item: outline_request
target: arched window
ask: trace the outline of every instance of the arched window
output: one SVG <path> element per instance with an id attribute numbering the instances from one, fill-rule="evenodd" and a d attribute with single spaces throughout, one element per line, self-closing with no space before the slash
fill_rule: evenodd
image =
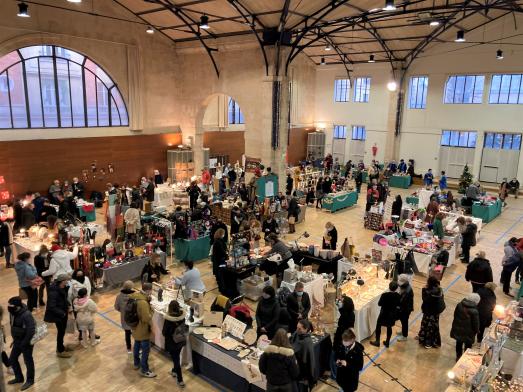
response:
<path id="1" fill-rule="evenodd" d="M 129 121 L 125 104 L 117 86 L 104 70 L 88 58 L 74 51 L 56 46 L 41 45 L 22 48 L 0 57 L 0 128 L 51 128 L 128 126 Z"/>

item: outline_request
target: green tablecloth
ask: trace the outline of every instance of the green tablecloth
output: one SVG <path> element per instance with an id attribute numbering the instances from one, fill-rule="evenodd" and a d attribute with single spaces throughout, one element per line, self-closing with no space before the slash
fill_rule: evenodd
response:
<path id="1" fill-rule="evenodd" d="M 177 239 L 174 241 L 175 249 L 175 256 L 177 260 L 182 261 L 196 261 L 208 258 L 210 249 L 210 236 L 205 236 L 195 240 L 191 240 Z"/>
<path id="2" fill-rule="evenodd" d="M 408 189 L 410 185 L 411 181 L 411 177 L 409 176 L 391 176 L 389 180 L 389 186 L 392 187 Z"/>
<path id="3" fill-rule="evenodd" d="M 347 192 L 349 193 L 344 193 L 336 195 L 332 194 L 333 195 L 328 195 L 323 198 L 322 203 L 322 207 L 332 212 L 348 207 L 352 206 L 357 203 L 358 197 L 358 193 L 354 192 Z"/>
<path id="4" fill-rule="evenodd" d="M 362 171 L 362 182 L 365 183 L 367 182 L 368 175 L 367 171 Z M 353 169 L 352 173 L 354 178 L 355 174 L 356 176 L 357 169 Z"/>
<path id="5" fill-rule="evenodd" d="M 495 203 L 488 205 L 482 205 L 478 202 L 473 203 L 472 208 L 472 216 L 483 219 L 483 223 L 487 223 L 491 221 L 497 217 L 501 212 L 502 202 L 498 199 Z"/>
<path id="6" fill-rule="evenodd" d="M 406 203 L 416 206 L 420 205 L 419 204 L 419 198 L 415 196 L 408 196 L 406 199 Z"/>
<path id="7" fill-rule="evenodd" d="M 87 222 L 92 222 L 96 221 L 96 213 L 94 209 L 91 211 L 84 211 L 83 207 L 82 206 L 78 206 L 79 216 L 81 217 L 85 217 Z"/>

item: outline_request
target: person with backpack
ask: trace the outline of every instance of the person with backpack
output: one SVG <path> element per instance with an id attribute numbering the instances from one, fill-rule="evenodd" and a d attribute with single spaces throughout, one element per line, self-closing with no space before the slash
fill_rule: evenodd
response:
<path id="1" fill-rule="evenodd" d="M 94 346 L 100 342 L 96 338 L 94 330 L 95 326 L 93 315 L 97 313 L 97 305 L 89 296 L 86 288 L 82 287 L 78 292 L 78 294 L 73 303 L 73 308 L 76 313 L 76 320 L 79 332 L 85 335 L 88 331 L 91 341 L 91 345 Z M 82 344 L 85 349 L 88 346 L 87 339 L 83 339 Z"/>
<path id="2" fill-rule="evenodd" d="M 68 282 L 70 279 L 69 275 L 65 274 L 59 274 L 49 287 L 48 292 L 48 300 L 44 317 L 44 321 L 48 323 L 55 323 L 57 330 L 57 340 L 56 353 L 59 358 L 69 358 L 72 356 L 72 352 L 64 346 L 64 339 L 67 325 L 68 315 L 71 310 L 68 300 Z"/>
<path id="3" fill-rule="evenodd" d="M 172 377 L 176 377 L 178 386 L 184 389 L 185 385 L 183 379 L 180 361 L 180 352 L 187 343 L 188 327 L 185 323 L 186 312 L 182 309 L 176 300 L 172 300 L 169 304 L 168 311 L 164 316 L 164 323 L 162 333 L 165 339 L 165 350 L 171 355 L 173 362 L 173 367 L 170 373 Z"/>
<path id="4" fill-rule="evenodd" d="M 380 313 L 377 320 L 375 335 L 375 341 L 371 341 L 370 344 L 376 347 L 380 346 L 381 327 L 385 326 L 387 330 L 386 340 L 382 343 L 388 348 L 392 334 L 392 327 L 395 323 L 399 315 L 400 299 L 400 295 L 397 291 L 398 287 L 398 283 L 394 281 L 389 283 L 389 291 L 382 294 L 378 303 L 380 307 Z"/>
<path id="5" fill-rule="evenodd" d="M 423 313 L 420 329 L 418 335 L 419 344 L 428 349 L 441 347 L 441 339 L 439 325 L 439 319 L 440 315 L 444 310 L 446 306 L 444 300 L 444 294 L 442 289 L 441 289 L 439 280 L 433 276 L 429 276 L 426 285 L 422 290 L 422 305 L 421 309 Z"/>
<path id="6" fill-rule="evenodd" d="M 134 370 L 140 369 L 140 376 L 148 378 L 153 378 L 157 375 L 150 370 L 148 362 L 151 343 L 150 345 L 151 324 L 153 312 L 149 302 L 152 291 L 152 284 L 147 282 L 143 282 L 141 291 L 130 294 L 125 309 L 125 322 L 131 327 L 132 335 L 135 341 L 133 353 L 134 361 Z"/>
<path id="7" fill-rule="evenodd" d="M 132 350 L 131 339 L 131 328 L 125 321 L 125 308 L 129 298 L 129 296 L 135 292 L 133 282 L 129 280 L 123 283 L 122 289 L 116 298 L 114 306 L 115 310 L 120 311 L 120 316 L 121 326 L 125 333 L 125 339 L 127 351 L 129 355 L 133 354 Z"/>
<path id="8" fill-rule="evenodd" d="M 28 309 L 22 302 L 21 297 L 13 297 L 8 300 L 8 310 L 10 314 L 10 327 L 13 340 L 12 349 L 9 358 L 9 362 L 12 367 L 15 378 L 7 382 L 11 385 L 23 383 L 21 390 L 23 391 L 30 388 L 34 384 L 35 378 L 35 372 L 33 356 L 33 345 L 30 343 L 36 331 L 36 323 L 31 313 Z M 23 356 L 27 371 L 25 381 L 18 359 L 21 354 Z"/>
<path id="9" fill-rule="evenodd" d="M 454 317 L 450 334 L 451 337 L 456 340 L 456 361 L 458 361 L 462 355 L 464 346 L 465 350 L 472 347 L 473 344 L 479 331 L 480 324 L 478 308 L 477 307 L 481 299 L 479 294 L 475 293 L 471 293 L 459 303 L 456 306 L 454 313 Z"/>

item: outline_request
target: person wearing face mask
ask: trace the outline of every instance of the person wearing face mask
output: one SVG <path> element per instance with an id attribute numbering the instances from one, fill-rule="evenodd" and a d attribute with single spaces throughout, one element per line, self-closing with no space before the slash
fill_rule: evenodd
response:
<path id="1" fill-rule="evenodd" d="M 305 319 L 299 321 L 296 330 L 291 336 L 290 341 L 295 353 L 299 368 L 298 385 L 298 389 L 300 392 L 311 391 L 316 382 L 314 374 L 315 365 L 315 359 L 312 339 L 311 338 L 311 325 L 309 321 Z"/>
<path id="2" fill-rule="evenodd" d="M 325 249 L 336 250 L 338 235 L 336 227 L 330 222 L 325 223 L 325 232 L 323 238 L 322 250 L 323 249 Z"/>
<path id="3" fill-rule="evenodd" d="M 308 293 L 304 292 L 304 286 L 302 282 L 297 282 L 295 285 L 295 289 L 293 293 L 288 296 L 287 301 L 287 309 L 289 313 L 290 317 L 289 332 L 292 333 L 296 331 L 296 327 L 299 320 L 308 318 L 309 312 L 311 308 L 311 302 Z"/>
<path id="4" fill-rule="evenodd" d="M 38 292 L 38 299 L 40 307 L 45 306 L 44 297 L 44 290 L 48 290 L 51 280 L 49 276 L 43 278 L 42 273 L 49 268 L 49 264 L 50 258 L 48 249 L 46 245 L 41 245 L 39 252 L 34 258 L 34 265 L 37 271 L 38 276 L 42 277 L 44 283 L 39 287 Z"/>
<path id="5" fill-rule="evenodd" d="M 398 341 L 406 341 L 408 336 L 409 318 L 411 313 L 414 309 L 414 296 L 412 288 L 409 281 L 409 276 L 406 274 L 400 274 L 398 278 L 398 282 L 400 293 L 399 318 L 401 323 L 402 329 L 401 333 L 398 337 Z"/>
<path id="6" fill-rule="evenodd" d="M 36 329 L 36 323 L 31 313 L 23 303 L 20 297 L 13 297 L 8 300 L 8 310 L 10 314 L 10 327 L 13 340 L 12 348 L 9 359 L 15 378 L 7 382 L 11 385 L 22 383 L 21 391 L 25 390 L 29 388 L 34 384 L 35 376 L 35 371 L 33 357 L 33 345 L 31 345 L 31 340 L 35 333 Z M 18 359 L 22 354 L 23 356 L 27 371 L 24 384 L 24 377 Z"/>
<path id="7" fill-rule="evenodd" d="M 175 278 L 176 285 L 180 287 L 184 287 L 183 295 L 186 300 L 192 298 L 192 291 L 205 292 L 205 286 L 201 278 L 200 272 L 194 265 L 193 261 L 186 260 L 184 262 L 186 269 L 182 276 Z"/>
<path id="8" fill-rule="evenodd" d="M 386 340 L 383 343 L 388 349 L 392 333 L 392 327 L 395 323 L 397 316 L 400 303 L 400 294 L 397 293 L 398 286 L 397 282 L 393 281 L 389 283 L 389 291 L 382 294 L 378 303 L 380 307 L 380 313 L 377 320 L 375 336 L 375 341 L 371 341 L 370 344 L 379 348 L 380 344 L 381 327 L 385 326 L 387 330 Z"/>
<path id="9" fill-rule="evenodd" d="M 57 340 L 56 353 L 59 358 L 70 358 L 72 355 L 72 351 L 64 346 L 64 338 L 66 330 L 69 311 L 71 312 L 71 306 L 67 299 L 69 275 L 65 274 L 60 274 L 55 279 L 53 283 L 49 286 L 48 293 L 48 300 L 44 317 L 44 321 L 48 323 L 55 323 L 57 330 Z"/>
<path id="10" fill-rule="evenodd" d="M 270 340 L 274 336 L 280 313 L 279 303 L 275 297 L 275 289 L 271 286 L 264 286 L 262 293 L 262 300 L 258 303 L 256 311 L 256 320 L 258 337 L 265 334 Z"/>
<path id="11" fill-rule="evenodd" d="M 351 329 L 347 329 L 342 336 L 342 344 L 335 350 L 336 364 L 337 366 L 336 381 L 340 387 L 344 392 L 353 392 L 357 390 L 359 382 L 359 373 L 362 369 L 364 364 L 363 355 L 364 349 L 363 345 L 356 341 L 356 337 L 354 331 Z"/>
<path id="12" fill-rule="evenodd" d="M 333 348 L 331 359 L 331 377 L 336 379 L 337 368 L 335 355 L 337 349 L 341 346 L 342 342 L 342 336 L 345 331 L 349 329 L 354 328 L 355 322 L 355 307 L 352 298 L 344 295 L 341 301 L 338 306 L 339 313 L 340 315 L 338 319 L 337 327 L 334 335 Z"/>
<path id="13" fill-rule="evenodd" d="M 129 299 L 135 300 L 137 305 L 138 322 L 137 326 L 131 327 L 132 333 L 132 337 L 135 339 L 133 353 L 134 363 L 134 367 L 136 370 L 140 369 L 140 376 L 147 378 L 152 378 L 156 377 L 156 374 L 150 370 L 148 361 L 151 344 L 150 341 L 152 318 L 153 313 L 150 304 L 150 298 L 152 291 L 152 284 L 145 281 L 142 285 L 142 290 L 129 295 Z"/>

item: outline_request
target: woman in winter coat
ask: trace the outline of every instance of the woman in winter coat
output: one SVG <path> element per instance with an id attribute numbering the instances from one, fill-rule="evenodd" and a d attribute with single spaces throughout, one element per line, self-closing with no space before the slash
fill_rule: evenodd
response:
<path id="1" fill-rule="evenodd" d="M 363 345 L 356 341 L 354 330 L 350 329 L 344 332 L 342 336 L 342 344 L 335 349 L 335 356 L 337 368 L 336 377 L 336 381 L 340 387 L 345 392 L 353 392 L 357 390 L 359 382 L 359 373 L 362 369 L 364 364 L 363 355 L 364 349 Z"/>
<path id="2" fill-rule="evenodd" d="M 456 305 L 450 336 L 456 340 L 456 361 L 458 361 L 463 352 L 463 345 L 466 349 L 471 348 L 479 331 L 479 314 L 477 306 L 482 298 L 476 293 L 471 293 L 459 303 Z"/>
<path id="3" fill-rule="evenodd" d="M 264 286 L 262 293 L 262 298 L 257 307 L 256 312 L 257 333 L 259 337 L 265 333 L 270 340 L 274 336 L 279 318 L 280 314 L 280 309 L 278 301 L 275 297 L 275 289 L 271 286 Z"/>
<path id="4" fill-rule="evenodd" d="M 399 314 L 400 296 L 397 292 L 398 286 L 397 282 L 393 281 L 389 283 L 389 291 L 382 294 L 378 303 L 381 308 L 380 313 L 377 320 L 375 336 L 375 341 L 371 341 L 370 344 L 379 348 L 380 344 L 381 327 L 385 326 L 387 330 L 386 340 L 382 343 L 388 348 L 392 334 L 392 327 L 395 323 Z"/>
<path id="5" fill-rule="evenodd" d="M 166 275 L 170 273 L 162 264 L 160 260 L 160 256 L 154 252 L 151 257 L 142 270 L 141 277 L 142 282 L 146 282 L 150 283 L 155 282 L 160 282 L 161 275 Z"/>
<path id="6" fill-rule="evenodd" d="M 397 216 L 401 218 L 402 204 L 402 200 L 401 195 L 397 195 L 394 202 L 392 203 L 391 216 Z"/>
<path id="7" fill-rule="evenodd" d="M 48 270 L 43 272 L 42 275 L 43 277 L 48 276 L 52 276 L 52 280 L 55 280 L 59 275 L 66 274 L 70 275 L 73 271 L 71 265 L 71 261 L 75 259 L 78 255 L 78 245 L 75 245 L 72 252 L 64 250 L 59 245 L 55 244 L 51 247 L 52 254 L 51 259 Z"/>
<path id="8" fill-rule="evenodd" d="M 214 241 L 212 247 L 212 252 L 211 259 L 213 267 L 213 273 L 216 279 L 218 286 L 219 292 L 223 294 L 227 292 L 225 285 L 224 278 L 224 270 L 228 257 L 227 245 L 224 238 L 225 236 L 225 229 L 219 228 L 214 235 Z"/>
<path id="9" fill-rule="evenodd" d="M 342 335 L 347 329 L 354 328 L 355 322 L 355 307 L 352 298 L 347 296 L 343 296 L 339 310 L 340 315 L 335 333 L 334 335 L 333 348 L 335 351 L 342 343 Z"/>
<path id="10" fill-rule="evenodd" d="M 317 182 L 316 187 L 316 195 L 315 193 L 316 199 L 316 208 L 321 208 L 322 206 L 322 200 L 324 195 L 323 190 L 323 179 L 324 178 L 320 177 Z"/>
<path id="11" fill-rule="evenodd" d="M 492 282 L 488 282 L 482 288 L 478 289 L 477 293 L 480 297 L 480 301 L 477 307 L 479 314 L 479 330 L 477 338 L 478 343 L 482 342 L 485 329 L 491 325 L 492 321 L 492 314 L 496 304 L 496 297 L 495 292 L 496 288 L 496 284 Z"/>
<path id="12" fill-rule="evenodd" d="M 259 362 L 259 368 L 261 373 L 266 375 L 267 381 L 267 392 L 293 392 L 293 384 L 299 374 L 299 369 L 297 361 L 285 330 L 280 328 L 276 332 L 270 344 L 261 356 Z"/>
<path id="13" fill-rule="evenodd" d="M 180 354 L 187 341 L 186 338 L 187 327 L 186 331 L 180 327 L 185 325 L 185 318 L 186 314 L 177 301 L 175 300 L 169 302 L 168 311 L 164 316 L 164 323 L 162 333 L 165 339 L 165 350 L 171 355 L 173 362 L 173 368 L 171 372 L 172 377 L 176 377 L 178 386 L 182 388 L 185 387 L 182 374 L 180 362 Z"/>
<path id="14" fill-rule="evenodd" d="M 18 255 L 18 259 L 15 264 L 15 269 L 17 276 L 20 289 L 26 293 L 27 297 L 27 308 L 31 313 L 37 306 L 37 289 L 31 286 L 31 281 L 38 277 L 37 271 L 35 267 L 28 262 L 31 254 L 25 252 Z"/>
<path id="15" fill-rule="evenodd" d="M 135 203 L 132 203 L 129 209 L 125 210 L 124 219 L 126 225 L 125 229 L 127 234 L 133 236 L 138 232 L 141 227 L 140 212 Z"/>
<path id="16" fill-rule="evenodd" d="M 11 268 L 11 257 L 12 251 L 13 235 L 11 223 L 8 221 L 4 222 L 0 221 L 0 255 L 5 255 L 6 264 L 6 268 Z"/>
<path id="17" fill-rule="evenodd" d="M 78 298 L 80 290 L 84 288 L 87 292 L 87 296 L 90 297 L 92 292 L 92 286 L 90 281 L 88 277 L 84 273 L 82 269 L 78 269 L 73 272 L 70 282 L 69 280 L 68 298 L 68 302 L 72 304 Z M 83 339 L 83 330 L 79 328 L 79 340 L 82 341 Z M 89 331 L 89 337 L 93 339 L 99 339 L 99 336 L 92 337 Z M 75 309 L 73 309 L 73 313 L 76 319 L 78 315 Z"/>
<path id="18" fill-rule="evenodd" d="M 442 240 L 444 236 L 444 231 L 443 224 L 442 222 L 444 218 L 444 214 L 440 212 L 438 212 L 435 216 L 433 223 L 433 229 L 432 227 L 433 235 L 437 237 L 438 237 L 439 240 Z"/>
<path id="19" fill-rule="evenodd" d="M 291 293 L 289 289 L 285 286 L 279 288 L 277 293 L 280 310 L 277 327 L 277 329 L 284 329 L 285 331 L 289 331 L 289 326 L 291 322 L 290 315 L 287 309 L 287 302 L 288 298 Z"/>
<path id="20" fill-rule="evenodd" d="M 400 296 L 399 313 L 399 317 L 401 324 L 402 330 L 401 334 L 398 338 L 398 341 L 403 341 L 407 340 L 409 325 L 409 318 L 411 313 L 414 309 L 414 296 L 412 288 L 409 281 L 409 276 L 406 274 L 401 274 L 398 278 L 399 292 Z"/>
<path id="21" fill-rule="evenodd" d="M 84 287 L 78 291 L 78 295 L 73 304 L 73 308 L 76 314 L 76 321 L 79 331 L 85 336 L 89 334 L 91 341 L 91 345 L 94 346 L 100 342 L 96 339 L 95 330 L 94 314 L 97 312 L 97 305 L 89 296 L 86 288 Z M 87 339 L 83 339 L 82 342 L 83 347 L 87 348 Z"/>
<path id="22" fill-rule="evenodd" d="M 132 281 L 125 281 L 120 292 L 117 296 L 115 302 L 114 307 L 120 314 L 121 326 L 125 333 L 125 340 L 128 354 L 132 356 L 131 333 L 131 327 L 126 323 L 124 318 L 125 308 L 129 298 L 129 295 L 135 292 L 133 288 L 134 285 Z"/>
<path id="23" fill-rule="evenodd" d="M 323 238 L 322 250 L 323 249 L 325 249 L 336 250 L 338 237 L 338 233 L 336 228 L 331 222 L 327 222 L 325 225 L 325 232 Z"/>
<path id="24" fill-rule="evenodd" d="M 45 303 L 43 299 L 44 289 L 47 290 L 49 286 L 51 281 L 51 277 L 42 277 L 43 272 L 48 269 L 49 265 L 49 253 L 48 249 L 46 245 L 41 245 L 39 252 L 34 258 L 34 265 L 37 271 L 38 276 L 43 278 L 44 282 L 38 289 L 38 300 L 40 306 L 45 306 Z"/>
<path id="25" fill-rule="evenodd" d="M 311 336 L 312 327 L 310 321 L 303 319 L 298 321 L 296 332 L 292 334 L 290 341 L 295 353 L 299 368 L 298 385 L 299 392 L 312 390 L 316 382 L 315 371 L 314 372 L 316 366 L 312 339 Z"/>
<path id="26" fill-rule="evenodd" d="M 501 274 L 500 281 L 503 285 L 503 291 L 506 295 L 511 296 L 510 292 L 512 273 L 520 266 L 521 262 L 521 257 L 519 252 L 516 247 L 517 239 L 514 237 L 505 243 L 504 248 L 504 256 L 502 260 L 502 266 L 503 268 Z"/>
<path id="27" fill-rule="evenodd" d="M 439 320 L 440 314 L 445 310 L 444 294 L 442 289 L 441 289 L 439 280 L 433 276 L 429 276 L 426 286 L 422 290 L 422 305 L 421 309 L 423 313 L 420 329 L 418 335 L 419 344 L 424 346 L 426 348 L 437 348 L 441 347 L 441 339 L 439 327 Z"/>

